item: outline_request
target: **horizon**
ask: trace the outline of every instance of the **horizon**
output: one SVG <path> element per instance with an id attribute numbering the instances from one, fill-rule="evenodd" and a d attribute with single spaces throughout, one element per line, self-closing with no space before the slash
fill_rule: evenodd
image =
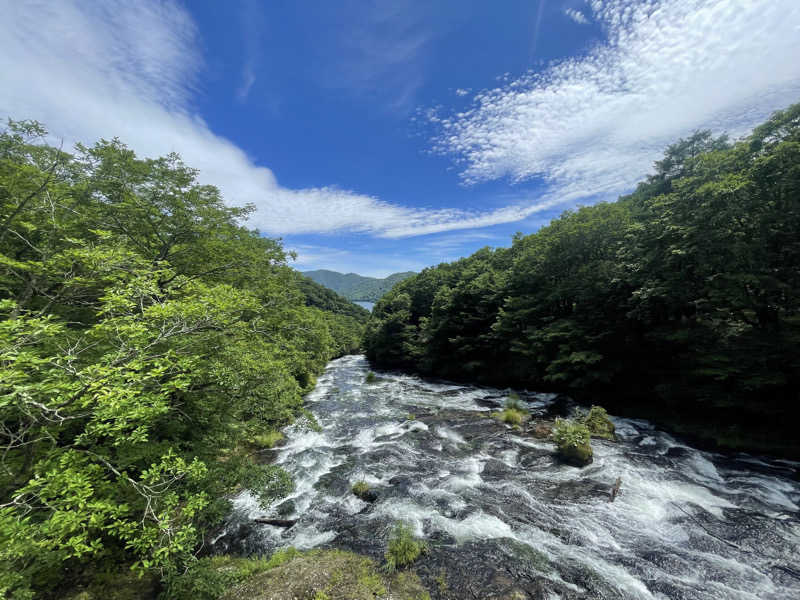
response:
<path id="1" fill-rule="evenodd" d="M 613 200 L 633 190 L 668 145 L 700 128 L 740 138 L 775 111 L 800 100 L 800 62 L 796 61 L 800 6 L 795 0 L 757 0 L 743 4 L 730 0 L 515 0 L 501 7 L 475 2 L 412 2 L 268 5 L 242 0 L 222 10 L 214 2 L 166 3 L 149 0 L 131 4 L 114 1 L 93 3 L 22 4 L 4 0 L 5 19 L 0 24 L 0 117 L 41 121 L 64 147 L 118 137 L 144 158 L 178 151 L 189 166 L 200 169 L 200 181 L 219 186 L 228 204 L 257 206 L 247 225 L 278 239 L 299 256 L 291 265 L 300 271 L 327 270 L 380 278 L 457 259 L 485 246 L 509 246 L 514 232 L 533 233 L 569 208 Z"/>

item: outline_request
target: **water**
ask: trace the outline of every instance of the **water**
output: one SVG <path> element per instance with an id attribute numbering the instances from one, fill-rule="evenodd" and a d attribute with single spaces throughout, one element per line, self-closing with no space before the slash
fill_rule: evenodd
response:
<path id="1" fill-rule="evenodd" d="M 361 356 L 350 356 L 331 362 L 306 402 L 324 429 L 315 433 L 298 425 L 287 428 L 287 442 L 273 458 L 296 478 L 296 491 L 264 511 L 247 491 L 235 499 L 233 516 L 214 546 L 221 550 L 266 554 L 279 547 L 341 547 L 381 558 L 392 522 L 404 519 L 431 548 L 415 567 L 436 598 L 778 599 L 800 598 L 800 483 L 797 479 L 798 464 L 743 455 L 728 457 L 695 450 L 643 421 L 615 418 L 619 442 L 594 440 L 595 461 L 583 470 L 559 463 L 550 442 L 506 427 L 488 416 L 506 397 L 506 391 L 425 381 L 409 375 L 378 373 L 377 383 L 365 384 L 368 362 Z M 548 418 L 565 406 L 551 395 L 520 393 L 535 418 Z M 376 503 L 365 503 L 349 492 L 352 483 L 364 480 L 380 494 Z M 252 524 L 253 517 L 270 515 L 299 520 L 289 529 Z M 623 483 L 615 503 L 608 502 L 610 488 L 619 476 Z M 447 582 L 448 592 L 440 593 L 436 578 Z"/>
<path id="2" fill-rule="evenodd" d="M 373 302 L 361 301 L 354 301 L 354 303 L 370 311 L 370 313 L 375 305 L 375 303 Z"/>

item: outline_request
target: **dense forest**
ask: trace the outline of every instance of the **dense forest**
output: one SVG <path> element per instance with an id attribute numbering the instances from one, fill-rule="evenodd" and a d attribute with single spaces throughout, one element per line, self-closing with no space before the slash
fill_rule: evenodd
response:
<path id="1" fill-rule="evenodd" d="M 258 450 L 275 442 L 278 429 L 299 417 L 313 427 L 313 418 L 302 410 L 302 398 L 330 358 L 358 350 L 367 312 L 291 270 L 281 244 L 241 225 L 251 208 L 228 207 L 215 187 L 198 184 L 197 174 L 175 155 L 143 160 L 117 140 L 102 141 L 69 154 L 46 143 L 47 133 L 37 122 L 10 122 L 0 134 L 0 598 L 60 597 L 89 584 L 101 588 L 93 597 L 112 597 L 102 588 L 102 580 L 117 591 L 126 571 L 159 589 L 178 591 L 176 581 L 190 571 L 206 534 L 229 510 L 228 496 L 245 485 L 267 501 L 290 490 L 293 481 L 279 468 L 256 460 Z"/>
<path id="2" fill-rule="evenodd" d="M 397 283 L 416 274 L 413 272 L 403 272 L 391 274 L 385 278 L 378 278 L 362 276 L 354 273 L 343 274 L 338 272 L 326 270 L 304 271 L 305 276 L 322 285 L 333 290 L 348 299 L 354 301 L 375 302 Z"/>
<path id="3" fill-rule="evenodd" d="M 748 137 L 734 142 L 703 130 L 670 146 L 647 178 L 629 195 L 614 201 L 569 211 L 533 235 L 516 235 L 510 248 L 485 248 L 460 261 L 430 268 L 398 284 L 376 304 L 364 338 L 368 357 L 376 366 L 404 368 L 439 377 L 562 392 L 630 414 L 650 417 L 683 432 L 733 448 L 759 449 L 800 457 L 800 437 L 797 433 L 800 385 L 800 103 L 775 114 Z"/>

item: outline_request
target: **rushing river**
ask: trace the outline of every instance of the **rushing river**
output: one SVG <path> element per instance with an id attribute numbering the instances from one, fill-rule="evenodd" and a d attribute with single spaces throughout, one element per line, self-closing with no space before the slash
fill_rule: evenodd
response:
<path id="1" fill-rule="evenodd" d="M 426 381 L 407 375 L 380 372 L 375 383 L 364 382 L 369 366 L 362 356 L 350 356 L 331 362 L 306 402 L 323 428 L 319 433 L 295 425 L 286 430 L 287 442 L 275 452 L 274 460 L 295 477 L 296 491 L 264 511 L 248 492 L 237 496 L 229 525 L 214 547 L 250 554 L 266 554 L 279 547 L 341 547 L 381 559 L 390 527 L 398 519 L 410 524 L 431 549 L 415 566 L 435 598 L 750 599 L 800 599 L 800 482 L 797 478 L 798 464 L 743 455 L 727 456 L 698 451 L 643 421 L 614 418 L 619 442 L 593 440 L 594 463 L 581 469 L 562 464 L 554 457 L 552 442 L 508 428 L 488 415 L 506 399 L 508 391 Z M 549 394 L 519 393 L 536 420 L 566 409 Z M 361 479 L 380 494 L 374 504 L 361 501 L 349 491 Z M 299 520 L 289 529 L 251 523 L 259 515 Z M 618 477 L 623 482 L 615 502 L 609 502 L 609 491 Z"/>

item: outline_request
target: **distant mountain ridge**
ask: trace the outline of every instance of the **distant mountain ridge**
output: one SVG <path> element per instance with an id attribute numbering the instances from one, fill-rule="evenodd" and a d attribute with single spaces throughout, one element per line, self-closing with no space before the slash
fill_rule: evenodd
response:
<path id="1" fill-rule="evenodd" d="M 402 272 L 392 274 L 385 278 L 379 278 L 367 277 L 352 273 L 345 274 L 323 269 L 301 272 L 305 276 L 322 285 L 331 289 L 352 301 L 375 302 L 397 283 L 416 274 L 415 272 Z"/>

